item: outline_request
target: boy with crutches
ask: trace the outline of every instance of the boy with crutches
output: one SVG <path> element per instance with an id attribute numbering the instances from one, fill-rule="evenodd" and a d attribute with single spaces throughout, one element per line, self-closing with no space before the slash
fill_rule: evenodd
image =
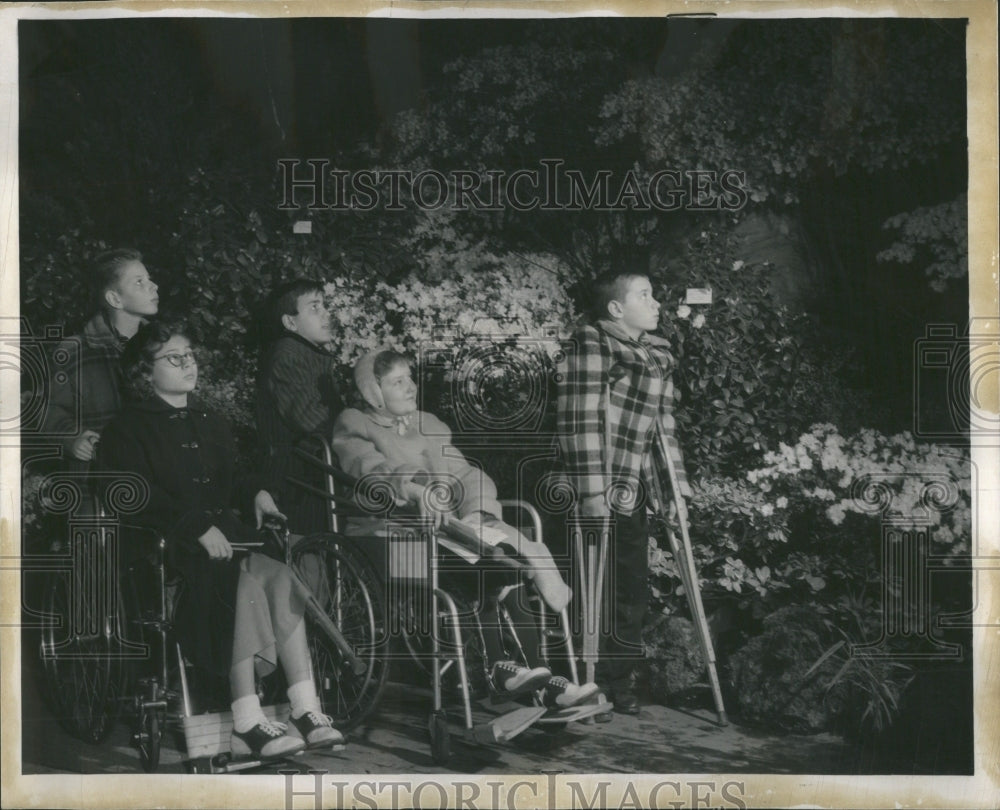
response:
<path id="1" fill-rule="evenodd" d="M 593 284 L 593 322 L 576 329 L 570 349 L 558 366 L 558 422 L 563 469 L 576 494 L 576 513 L 580 520 L 574 532 L 585 603 L 584 656 L 590 679 L 596 658 L 594 633 L 601 618 L 602 591 L 609 594 L 610 633 L 601 635 L 602 680 L 607 680 L 616 712 L 639 714 L 639 702 L 635 687 L 635 665 L 643 657 L 642 628 L 648 604 L 648 494 L 653 481 L 653 447 L 660 434 L 671 438 L 664 444 L 675 457 L 675 471 L 681 495 L 690 494 L 676 442 L 672 442 L 673 360 L 664 339 L 648 334 L 658 326 L 660 308 L 646 274 L 629 270 L 618 270 L 600 275 Z M 582 529 L 587 522 L 600 522 L 602 539 L 585 552 Z M 601 587 L 605 577 L 610 577 L 610 588 Z"/>

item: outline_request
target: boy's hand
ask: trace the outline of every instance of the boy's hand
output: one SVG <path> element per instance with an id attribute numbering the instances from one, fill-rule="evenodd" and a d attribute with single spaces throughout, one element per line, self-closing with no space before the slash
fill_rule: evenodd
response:
<path id="1" fill-rule="evenodd" d="M 580 503 L 580 511 L 581 517 L 608 517 L 610 514 L 604 494 L 598 494 L 583 498 Z"/>
<path id="2" fill-rule="evenodd" d="M 232 548 L 226 537 L 218 528 L 213 525 L 198 539 L 200 544 L 206 549 L 210 558 L 214 560 L 228 560 L 232 558 L 233 552 Z"/>
<path id="3" fill-rule="evenodd" d="M 254 502 L 254 511 L 256 524 L 256 528 L 261 529 L 264 516 L 273 515 L 279 517 L 283 520 L 287 520 L 286 516 L 279 511 L 270 493 L 264 490 L 260 490 L 255 497 Z"/>
<path id="4" fill-rule="evenodd" d="M 99 439 L 99 435 L 96 431 L 90 430 L 85 430 L 74 440 L 70 451 L 74 458 L 83 461 L 91 461 L 93 457 L 96 443 Z"/>

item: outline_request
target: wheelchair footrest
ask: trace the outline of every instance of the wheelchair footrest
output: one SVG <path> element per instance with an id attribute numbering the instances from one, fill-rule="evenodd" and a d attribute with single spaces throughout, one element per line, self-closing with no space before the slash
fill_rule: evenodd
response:
<path id="1" fill-rule="evenodd" d="M 507 741 L 513 739 L 532 725 L 548 711 L 543 707 L 522 707 L 494 718 L 486 723 L 474 725 L 472 731 L 473 737 L 477 742 L 487 744 Z"/>
<path id="2" fill-rule="evenodd" d="M 558 710 L 549 710 L 545 715 L 538 719 L 538 724 L 549 724 L 574 722 L 608 712 L 613 711 L 613 703 L 608 702 L 604 696 L 600 695 L 598 701 Z"/>
<path id="3" fill-rule="evenodd" d="M 231 735 L 233 727 L 232 712 L 220 712 L 195 715 L 182 718 L 187 752 L 187 758 L 192 759 L 210 757 L 229 752 Z M 287 722 L 289 714 L 289 705 L 284 703 L 262 707 L 265 716 L 270 720 L 283 723 Z"/>

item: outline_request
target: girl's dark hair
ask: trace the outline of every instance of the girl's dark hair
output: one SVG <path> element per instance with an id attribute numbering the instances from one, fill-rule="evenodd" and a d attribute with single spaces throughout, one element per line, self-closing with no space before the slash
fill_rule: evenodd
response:
<path id="1" fill-rule="evenodd" d="M 175 336 L 181 336 L 191 340 L 189 328 L 182 320 L 154 320 L 140 326 L 137 332 L 127 343 L 120 361 L 125 390 L 134 397 L 142 399 L 153 395 L 151 379 L 154 359 L 165 344 Z"/>

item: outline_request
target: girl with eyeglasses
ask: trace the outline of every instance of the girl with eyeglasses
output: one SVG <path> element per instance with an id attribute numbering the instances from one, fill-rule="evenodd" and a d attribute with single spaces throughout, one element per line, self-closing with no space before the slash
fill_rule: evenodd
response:
<path id="1" fill-rule="evenodd" d="M 254 542 L 256 531 L 239 520 L 230 507 L 241 499 L 244 513 L 254 515 L 258 529 L 266 514 L 280 514 L 263 481 L 252 475 L 238 475 L 234 467 L 235 445 L 226 420 L 205 406 L 194 394 L 199 375 L 197 359 L 183 324 L 154 322 L 142 326 L 124 350 L 122 367 L 125 384 L 135 396 L 106 428 L 98 455 L 102 469 L 139 473 L 149 485 L 149 499 L 137 520 L 166 537 L 168 562 L 186 584 L 173 622 L 186 658 L 210 677 L 228 675 L 233 715 L 232 753 L 237 756 L 284 757 L 306 747 L 326 747 L 344 741 L 322 710 L 312 678 L 303 612 L 304 604 L 283 564 L 259 553 L 234 556 L 232 543 Z M 274 671 L 279 660 L 287 678 L 291 712 L 289 726 L 267 720 L 256 693 L 255 675 Z"/>

